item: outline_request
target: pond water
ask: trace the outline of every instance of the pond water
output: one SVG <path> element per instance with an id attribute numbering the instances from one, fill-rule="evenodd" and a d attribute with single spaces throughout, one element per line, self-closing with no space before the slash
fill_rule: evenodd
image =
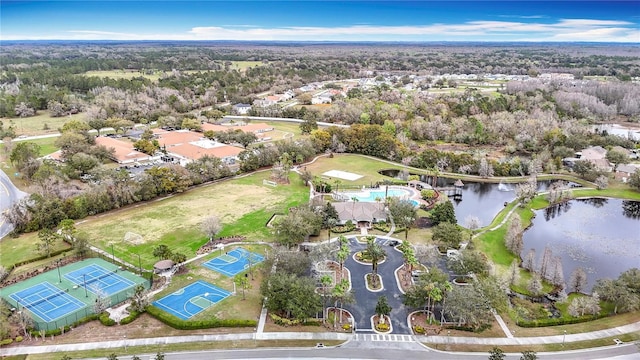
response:
<path id="1" fill-rule="evenodd" d="M 588 293 L 597 279 L 604 278 L 616 278 L 624 271 L 634 267 L 640 267 L 640 202 L 615 199 L 601 199 L 593 198 L 584 200 L 573 200 L 563 205 L 557 205 L 543 210 L 535 211 L 536 216 L 533 220 L 532 226 L 525 232 L 523 238 L 524 244 L 522 258 L 532 248 L 536 249 L 537 261 L 541 258 L 546 245 L 551 249 L 553 256 L 559 256 L 562 260 L 564 279 L 568 281 L 572 272 L 580 266 L 587 272 L 588 284 Z"/>
<path id="2" fill-rule="evenodd" d="M 490 183 L 470 182 L 464 181 L 464 185 L 462 189 L 462 197 L 457 197 L 452 199 L 458 224 L 465 226 L 465 219 L 469 216 L 475 216 L 479 218 L 482 226 L 490 224 L 493 219 L 504 207 L 504 203 L 513 201 L 516 197 L 514 191 L 516 184 Z M 451 187 L 457 179 L 438 177 L 436 187 Z M 400 174 L 399 170 L 382 170 L 378 173 L 398 179 Z M 539 190 L 546 189 L 551 182 L 546 181 L 537 183 Z M 433 179 L 424 175 L 419 175 L 421 181 L 431 184 Z"/>

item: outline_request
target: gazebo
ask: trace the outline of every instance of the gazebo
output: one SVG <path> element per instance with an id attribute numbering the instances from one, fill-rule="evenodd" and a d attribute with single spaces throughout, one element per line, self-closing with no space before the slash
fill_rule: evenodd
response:
<path id="1" fill-rule="evenodd" d="M 168 260 L 163 260 L 159 261 L 155 264 L 154 265 L 154 273 L 160 273 L 166 271 L 171 270 L 175 264 L 174 261 L 167 259 Z"/>

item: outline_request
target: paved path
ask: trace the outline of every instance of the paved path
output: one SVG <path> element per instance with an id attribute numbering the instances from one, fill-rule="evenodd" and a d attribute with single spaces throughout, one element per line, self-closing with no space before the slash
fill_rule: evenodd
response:
<path id="1" fill-rule="evenodd" d="M 585 333 L 573 334 L 567 334 L 564 340 L 562 335 L 539 337 L 489 338 L 434 336 L 425 336 L 362 334 L 327 333 L 279 332 L 274 333 L 268 332 L 260 334 L 254 333 L 246 333 L 219 335 L 197 335 L 132 339 L 71 344 L 27 346 L 13 346 L 0 349 L 0 356 L 7 356 L 23 354 L 32 354 L 79 351 L 97 349 L 115 349 L 127 346 L 142 346 L 198 342 L 228 341 L 241 340 L 314 340 L 319 342 L 333 340 L 350 342 L 342 346 L 349 347 L 366 347 L 375 345 L 367 345 L 377 341 L 384 348 L 392 347 L 394 343 L 412 344 L 408 340 L 412 338 L 419 343 L 440 343 L 490 345 L 500 346 L 546 344 L 595 340 L 601 338 L 619 336 L 623 334 L 640 332 L 640 322 L 614 328 Z"/>
<path id="2" fill-rule="evenodd" d="M 496 320 L 505 334 L 507 338 L 513 338 L 514 336 L 508 328 L 506 324 L 500 315 L 496 313 L 494 313 Z"/>

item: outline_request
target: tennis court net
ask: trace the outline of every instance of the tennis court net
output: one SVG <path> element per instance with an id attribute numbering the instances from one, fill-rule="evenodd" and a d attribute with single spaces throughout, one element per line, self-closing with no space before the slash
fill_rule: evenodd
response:
<path id="1" fill-rule="evenodd" d="M 92 278 L 88 279 L 85 280 L 85 284 L 87 285 L 95 282 L 101 279 L 111 276 L 117 272 L 117 269 L 110 271 Z"/>
<path id="2" fill-rule="evenodd" d="M 17 300 L 18 304 L 24 306 L 22 307 L 30 308 L 49 300 L 56 297 L 60 296 L 66 292 L 62 290 L 60 291 L 59 291 L 34 301 L 30 303 L 25 303 L 24 300 Z"/>

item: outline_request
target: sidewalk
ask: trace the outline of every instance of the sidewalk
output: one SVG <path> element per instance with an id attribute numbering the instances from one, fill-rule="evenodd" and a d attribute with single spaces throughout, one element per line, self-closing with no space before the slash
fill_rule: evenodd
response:
<path id="1" fill-rule="evenodd" d="M 459 337 L 437 336 L 417 336 L 418 341 L 422 342 L 431 343 L 471 344 L 484 345 L 524 345 L 547 344 L 570 342 L 587 341 L 610 337 L 619 336 L 624 334 L 640 332 L 640 322 L 630 324 L 608 329 L 584 333 L 559 335 L 540 337 L 523 337 L 501 338 L 481 338 Z"/>
<path id="2" fill-rule="evenodd" d="M 319 341 L 338 340 L 348 341 L 353 339 L 354 335 L 341 333 L 264 332 L 259 334 L 255 333 L 245 333 L 221 335 L 199 335 L 149 338 L 70 344 L 8 347 L 0 349 L 0 356 L 9 356 L 13 355 L 79 351 L 83 350 L 121 348 L 133 346 L 141 346 L 198 342 L 245 340 L 313 340 Z M 515 345 L 529 345 L 584 341 L 616 336 L 629 333 L 640 332 L 640 321 L 632 324 L 587 333 L 560 335 L 541 337 L 486 338 L 435 336 L 415 336 L 416 341 L 435 344 L 440 343 L 490 345 L 502 346 Z"/>

